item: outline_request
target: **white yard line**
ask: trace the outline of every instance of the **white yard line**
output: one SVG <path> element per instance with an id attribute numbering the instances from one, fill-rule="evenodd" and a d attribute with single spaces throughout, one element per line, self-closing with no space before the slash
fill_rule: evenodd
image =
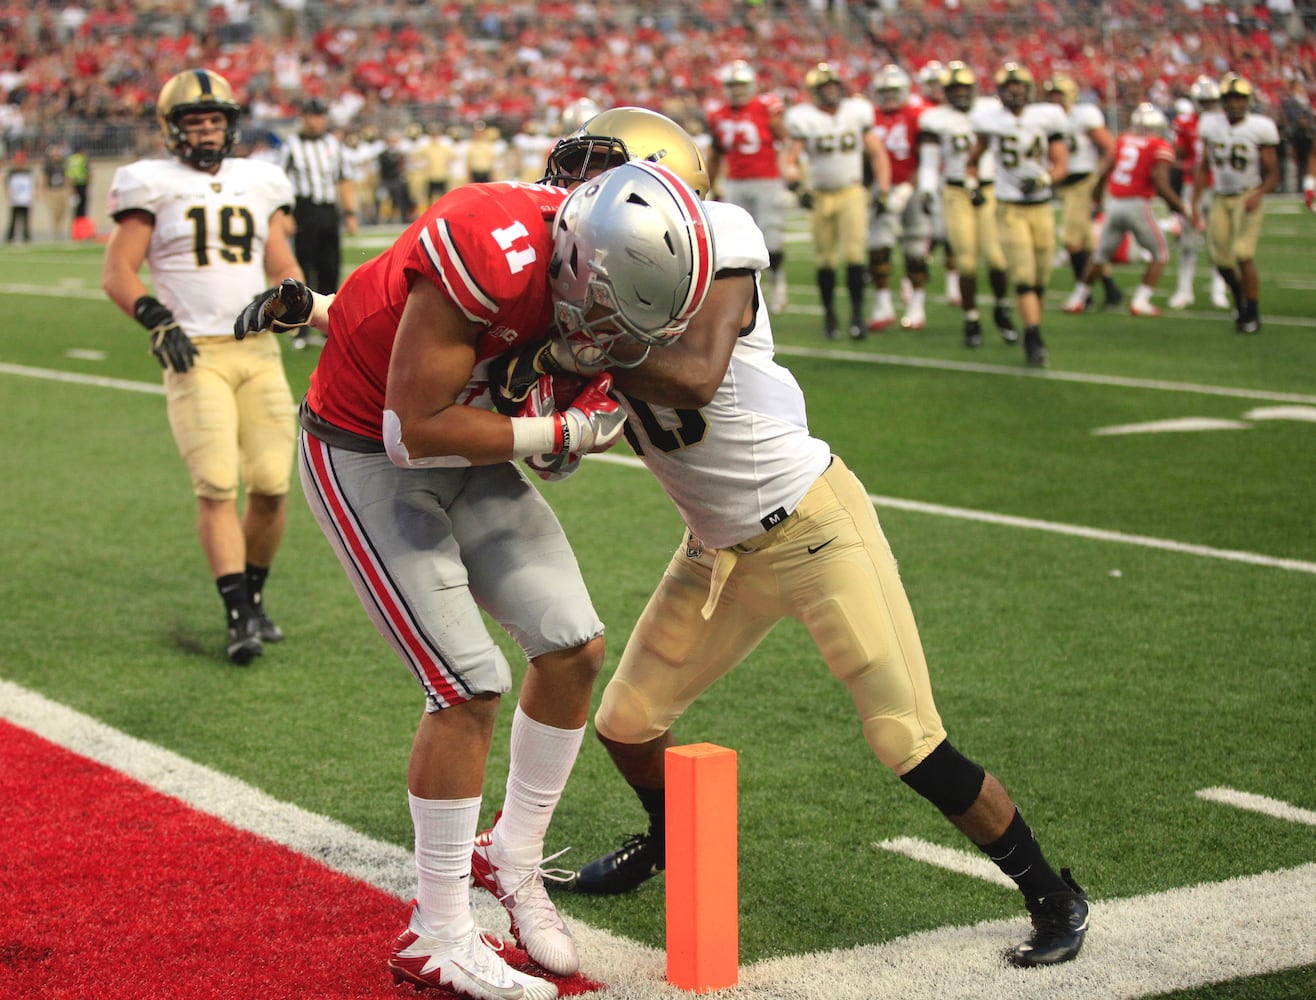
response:
<path id="1" fill-rule="evenodd" d="M 1200 790 L 1195 794 L 1198 798 L 1237 808 L 1262 814 L 1283 820 L 1316 827 L 1316 811 L 1309 810 L 1269 797 L 1224 787 L 1213 787 Z"/>
<path id="2" fill-rule="evenodd" d="M 933 930 L 874 945 L 767 960 L 742 967 L 739 986 L 716 995 L 731 1000 L 1020 1000 L 1134 998 L 1316 963 L 1316 864 L 1125 899 L 1098 899 L 1093 903 L 1092 930 L 1078 960 L 1052 969 L 1023 971 L 1008 967 L 999 955 L 1027 931 L 1024 917 Z M 281 844 L 404 899 L 410 896 L 413 879 L 409 851 L 365 836 L 337 822 L 276 800 L 250 785 L 130 736 L 17 685 L 0 679 L 0 717 L 234 825 Z M 691 996 L 666 984 L 663 952 L 572 920 L 586 973 L 609 986 L 601 1000 L 667 1000 Z M 491 928 L 504 929 L 506 920 L 488 894 L 476 893 L 477 917 Z M 854 897 L 855 937 L 863 936 L 864 894 Z"/>
<path id="3" fill-rule="evenodd" d="M 877 506 L 1002 526 L 1034 530 L 1104 542 L 1123 544 L 1272 568 L 1316 574 L 1316 563 L 1236 550 L 1223 550 L 1210 547 L 1101 529 L 891 497 L 870 495 L 870 500 Z M 6 374 L 152 394 L 164 394 L 161 385 L 0 363 L 0 374 Z M 642 462 L 631 456 L 606 453 L 593 456 L 589 460 L 643 468 Z M 1316 403 L 1316 397 L 1294 397 L 1288 401 Z"/>

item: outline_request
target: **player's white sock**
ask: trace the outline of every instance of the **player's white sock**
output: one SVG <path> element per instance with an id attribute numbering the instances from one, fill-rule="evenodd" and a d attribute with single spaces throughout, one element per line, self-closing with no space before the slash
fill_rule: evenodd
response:
<path id="1" fill-rule="evenodd" d="M 495 829 L 496 846 L 500 856 L 514 867 L 529 868 L 542 861 L 544 840 L 554 811 L 567 782 L 583 741 L 585 727 L 573 730 L 558 729 L 538 722 L 526 715 L 518 704 L 512 724 L 511 758 L 504 805 Z"/>
<path id="2" fill-rule="evenodd" d="M 469 893 L 471 860 L 479 819 L 481 798 L 437 800 L 422 799 L 408 792 L 408 796 L 415 834 L 415 861 L 418 875 L 417 904 L 414 917 L 422 926 L 411 929 L 447 939 L 459 938 L 473 927 Z"/>

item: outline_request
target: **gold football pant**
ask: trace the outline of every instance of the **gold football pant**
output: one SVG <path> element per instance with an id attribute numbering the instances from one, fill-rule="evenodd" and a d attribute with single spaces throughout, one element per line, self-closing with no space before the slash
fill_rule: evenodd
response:
<path id="1" fill-rule="evenodd" d="M 837 457 L 790 516 L 772 530 L 733 549 L 708 550 L 692 535 L 678 548 L 630 637 L 616 672 L 605 689 L 595 723 L 598 734 L 614 742 L 633 744 L 651 741 L 669 729 L 702 692 L 746 658 L 779 619 L 790 617 L 803 622 L 832 674 L 848 688 L 858 712 L 865 738 L 880 761 L 900 776 L 913 769 L 947 736 L 936 708 L 917 627 L 894 558 L 863 485 Z M 714 604 L 706 619 L 705 603 Z"/>

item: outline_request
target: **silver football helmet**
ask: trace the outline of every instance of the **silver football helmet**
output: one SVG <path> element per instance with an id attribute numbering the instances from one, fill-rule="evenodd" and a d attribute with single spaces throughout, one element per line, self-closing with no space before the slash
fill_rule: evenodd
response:
<path id="1" fill-rule="evenodd" d="M 1130 121 L 1131 126 L 1136 133 L 1143 135 L 1154 135 L 1163 136 L 1169 127 L 1166 117 L 1159 109 L 1149 102 L 1143 102 L 1136 107 L 1131 116 Z"/>
<path id="2" fill-rule="evenodd" d="M 606 171 L 574 190 L 559 209 L 553 224 L 554 246 L 549 272 L 556 322 L 581 363 L 592 365 L 607 363 L 628 367 L 638 364 L 651 347 L 664 345 L 679 337 L 708 294 L 715 267 L 711 230 L 702 204 L 692 188 L 665 166 L 636 159 Z M 617 347 L 639 343 L 646 350 L 637 358 L 620 358 L 612 352 Z"/>
<path id="3" fill-rule="evenodd" d="M 558 134 L 562 136 L 568 135 L 579 130 L 584 123 L 598 114 L 601 109 L 596 102 L 588 98 L 580 98 L 565 107 L 562 112 L 557 128 Z"/>
<path id="4" fill-rule="evenodd" d="M 911 90 L 911 80 L 907 72 L 895 64 L 887 64 L 881 67 L 873 81 L 871 89 L 878 105 L 882 110 L 894 111 L 904 107 L 908 102 Z"/>
<path id="5" fill-rule="evenodd" d="M 1191 86 L 1189 94 L 1190 98 L 1199 111 L 1212 110 L 1218 106 L 1221 98 L 1221 91 L 1217 82 L 1209 76 L 1200 75 Z"/>

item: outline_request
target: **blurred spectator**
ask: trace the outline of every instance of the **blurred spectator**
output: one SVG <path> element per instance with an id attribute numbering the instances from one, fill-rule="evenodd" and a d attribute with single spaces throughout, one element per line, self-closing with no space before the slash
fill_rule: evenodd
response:
<path id="1" fill-rule="evenodd" d="M 91 178 L 90 167 L 88 157 L 82 144 L 78 142 L 69 156 L 65 165 L 66 177 L 73 190 L 74 202 L 73 214 L 74 220 L 88 216 L 88 194 Z"/>
<path id="2" fill-rule="evenodd" d="M 67 175 L 67 158 L 65 149 L 56 143 L 47 147 L 42 167 L 41 184 L 53 234 L 57 239 L 67 235 L 67 230 L 70 206 L 71 191 Z"/>
<path id="3" fill-rule="evenodd" d="M 12 243 L 20 232 L 24 242 L 31 242 L 30 211 L 35 197 L 35 178 L 27 162 L 25 151 L 19 150 L 13 153 L 11 166 L 6 176 L 7 193 L 10 206 L 10 216 L 6 239 L 6 243 Z"/>
<path id="4" fill-rule="evenodd" d="M 1279 111 L 1279 124 L 1281 133 L 1291 154 L 1298 183 L 1306 172 L 1316 136 L 1316 115 L 1304 80 L 1298 78 L 1293 80 L 1280 102 Z"/>

